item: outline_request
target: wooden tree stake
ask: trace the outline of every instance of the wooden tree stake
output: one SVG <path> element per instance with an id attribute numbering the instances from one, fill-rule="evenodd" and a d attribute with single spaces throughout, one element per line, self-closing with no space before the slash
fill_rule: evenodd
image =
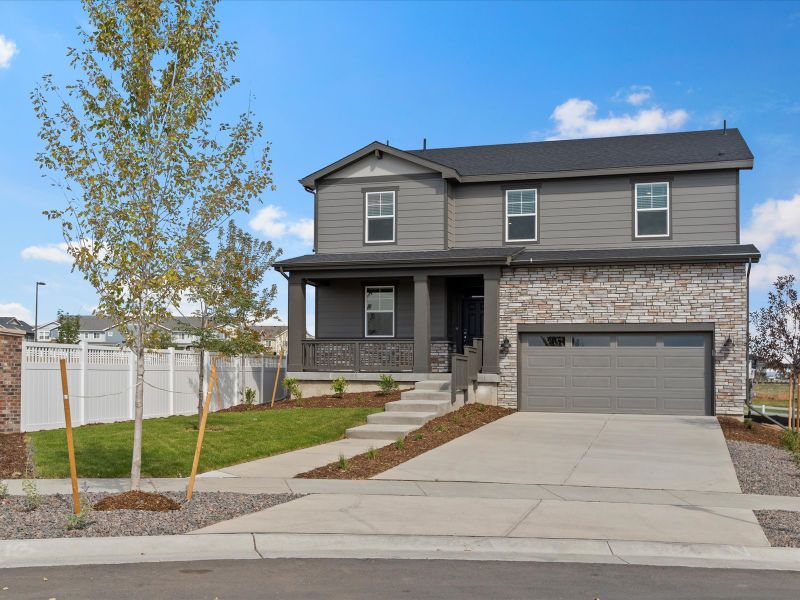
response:
<path id="1" fill-rule="evenodd" d="M 197 441 L 190 478 L 187 491 L 187 500 L 192 500 L 193 491 L 202 445 L 211 399 L 216 383 L 217 378 L 216 359 L 212 364 L 212 369 L 210 377 L 210 384 L 208 388 L 207 395 L 204 403 L 202 416 L 199 428 Z"/>
<path id="2" fill-rule="evenodd" d="M 75 456 L 69 397 L 67 374 L 66 361 L 62 357 L 60 364 L 64 411 L 68 453 L 72 490 L 74 514 L 78 515 L 81 512 Z"/>
<path id="3" fill-rule="evenodd" d="M 790 430 L 794 430 L 794 411 L 795 379 L 795 375 L 792 371 L 789 378 L 789 396 L 787 410 L 787 423 Z"/>
<path id="4" fill-rule="evenodd" d="M 272 408 L 274 406 L 281 368 L 282 363 L 283 351 L 282 345 L 279 352 L 277 368 L 275 378 L 272 395 L 270 406 Z"/>

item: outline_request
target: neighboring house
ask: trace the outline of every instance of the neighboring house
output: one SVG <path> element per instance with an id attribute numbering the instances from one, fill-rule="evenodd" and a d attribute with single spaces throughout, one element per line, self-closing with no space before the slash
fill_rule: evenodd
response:
<path id="1" fill-rule="evenodd" d="M 255 328 L 261 335 L 268 352 L 277 354 L 281 353 L 285 355 L 287 350 L 288 336 L 288 328 L 285 326 L 268 326 L 256 326 Z"/>
<path id="2" fill-rule="evenodd" d="M 740 244 L 739 207 L 739 170 L 753 168 L 753 156 L 738 129 L 404 151 L 375 142 L 300 180 L 305 189 L 314 194 L 315 230 L 314 254 L 283 260 L 275 266 L 289 277 L 288 372 L 311 384 L 343 372 L 362 371 L 351 378 L 361 381 L 389 371 L 413 380 L 449 370 L 452 355 L 476 338 L 484 338 L 482 382 L 494 386 L 498 403 L 533 411 L 614 412 L 677 414 L 741 414 L 745 398 L 749 268 L 761 256 L 754 246 Z M 306 285 L 316 287 L 315 341 L 306 339 Z"/>
<path id="3" fill-rule="evenodd" d="M 34 341 L 34 335 L 33 328 L 31 325 L 24 321 L 15 317 L 0 317 L 0 328 L 4 328 L 7 330 L 15 330 L 24 332 L 24 339 L 27 341 Z"/>
<path id="4" fill-rule="evenodd" d="M 79 340 L 98 345 L 121 346 L 125 343 L 125 332 L 120 328 L 114 326 L 112 320 L 91 315 L 79 315 Z M 172 344 L 178 349 L 190 348 L 197 339 L 190 333 L 191 327 L 199 325 L 199 318 L 191 317 L 171 317 L 158 326 L 171 334 Z M 58 322 L 54 321 L 40 326 L 38 337 L 40 342 L 56 341 L 58 337 Z"/>

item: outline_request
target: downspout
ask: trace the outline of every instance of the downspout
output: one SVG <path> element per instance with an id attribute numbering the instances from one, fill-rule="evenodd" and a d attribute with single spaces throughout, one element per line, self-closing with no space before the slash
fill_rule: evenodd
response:
<path id="1" fill-rule="evenodd" d="M 751 414 L 751 382 L 749 377 L 750 371 L 750 365 L 749 342 L 750 338 L 749 331 L 749 307 L 750 275 L 752 264 L 752 258 L 748 258 L 746 277 L 746 291 L 747 295 L 746 300 L 746 309 L 747 313 L 746 326 L 746 369 L 745 373 L 746 377 L 746 404 L 748 408 L 748 418 Z"/>
<path id="2" fill-rule="evenodd" d="M 288 281 L 289 281 L 289 276 L 285 274 L 282 267 L 280 266 L 276 266 L 275 269 L 278 272 Z"/>

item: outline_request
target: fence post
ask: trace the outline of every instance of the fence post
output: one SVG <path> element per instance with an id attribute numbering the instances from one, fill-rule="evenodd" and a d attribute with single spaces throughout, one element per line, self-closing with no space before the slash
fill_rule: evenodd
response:
<path id="1" fill-rule="evenodd" d="M 233 361 L 234 365 L 234 390 L 232 406 L 233 405 L 237 404 L 237 400 L 239 396 L 239 388 L 240 366 L 240 360 L 234 357 Z M 224 403 L 222 406 L 224 407 Z"/>
<path id="2" fill-rule="evenodd" d="M 261 392 L 259 400 L 260 403 L 265 403 L 265 383 L 266 361 L 266 354 L 262 353 L 261 358 Z"/>
<path id="3" fill-rule="evenodd" d="M 168 351 L 169 363 L 169 375 L 168 382 L 169 380 L 168 403 L 168 411 L 170 416 L 175 416 L 174 393 L 176 383 L 175 376 L 175 351 L 174 347 L 170 347 Z"/>
<path id="4" fill-rule="evenodd" d="M 81 349 L 80 358 L 80 396 L 78 404 L 78 420 L 80 425 L 84 425 L 86 423 L 85 416 L 85 398 L 87 390 L 86 380 L 88 365 L 88 342 L 84 339 L 80 344 Z"/>
<path id="5" fill-rule="evenodd" d="M 135 388 L 136 362 L 136 356 L 133 350 L 128 349 L 129 357 L 128 363 L 129 365 L 129 388 L 128 392 L 129 406 L 128 411 L 130 420 L 133 420 L 135 416 Z"/>
<path id="6" fill-rule="evenodd" d="M 209 370 L 208 366 L 210 362 L 211 358 L 211 351 L 205 351 L 203 361 L 200 367 L 203 371 L 203 382 L 202 397 L 205 398 L 207 394 L 208 390 L 208 384 Z"/>

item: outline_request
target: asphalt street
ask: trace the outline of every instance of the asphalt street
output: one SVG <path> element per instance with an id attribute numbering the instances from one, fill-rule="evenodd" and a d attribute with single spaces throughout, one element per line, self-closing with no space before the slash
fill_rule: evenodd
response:
<path id="1" fill-rule="evenodd" d="M 346 599 L 351 600 L 400 599 L 525 599 L 674 600 L 683 598 L 724 599 L 768 598 L 774 600 L 797 598 L 800 587 L 800 573 L 792 572 L 566 563 L 497 562 L 427 560 L 274 559 L 267 560 L 211 561 L 0 569 L 0 600 L 49 599 L 63 600 L 152 599 L 190 600 L 277 599 Z"/>

